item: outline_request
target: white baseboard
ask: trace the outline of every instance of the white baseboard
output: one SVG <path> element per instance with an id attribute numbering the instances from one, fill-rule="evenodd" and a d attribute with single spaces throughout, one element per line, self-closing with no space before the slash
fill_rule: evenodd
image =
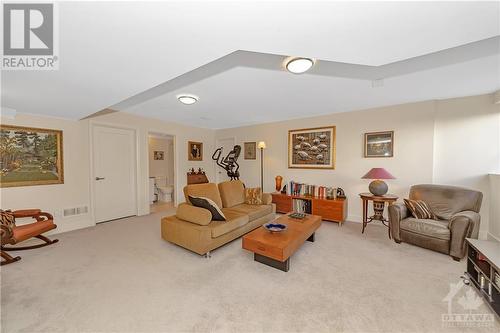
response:
<path id="1" fill-rule="evenodd" d="M 488 237 L 488 232 L 485 230 L 480 231 L 482 230 L 480 230 L 478 234 L 478 239 L 481 239 L 486 240 Z"/>
<path id="2" fill-rule="evenodd" d="M 362 223 L 362 216 L 354 215 L 349 214 L 346 221 L 358 223 Z"/>
<path id="3" fill-rule="evenodd" d="M 57 225 L 57 228 L 47 233 L 49 235 L 53 235 L 71 231 L 85 228 L 94 226 L 96 225 L 92 219 L 90 217 L 83 219 L 73 219 L 69 218 L 65 219 L 55 219 L 54 223 Z"/>
<path id="4" fill-rule="evenodd" d="M 496 240 L 494 241 L 500 242 L 500 237 L 498 237 L 489 232 L 486 232 L 487 235 L 485 239 L 492 240 Z"/>

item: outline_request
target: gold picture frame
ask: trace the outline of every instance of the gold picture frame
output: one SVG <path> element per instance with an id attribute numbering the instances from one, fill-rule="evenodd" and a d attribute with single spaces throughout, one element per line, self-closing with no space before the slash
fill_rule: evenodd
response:
<path id="1" fill-rule="evenodd" d="M 256 155 L 257 143 L 255 142 L 245 142 L 244 145 L 244 159 L 247 160 L 256 160 Z"/>
<path id="2" fill-rule="evenodd" d="M 63 153 L 63 132 L 59 130 L 9 125 L 1 124 L 0 129 L 0 187 L 13 187 L 42 185 L 63 184 L 64 180 Z"/>
<path id="3" fill-rule="evenodd" d="M 165 152 L 163 151 L 154 151 L 153 154 L 154 160 L 164 160 L 164 158 Z"/>
<path id="4" fill-rule="evenodd" d="M 364 134 L 364 158 L 388 158 L 394 156 L 394 131 L 382 131 L 378 132 L 370 132 Z"/>
<path id="5" fill-rule="evenodd" d="M 336 126 L 328 126 L 315 128 L 297 129 L 288 131 L 288 168 L 313 169 L 335 169 L 336 157 Z"/>
<path id="6" fill-rule="evenodd" d="M 203 142 L 200 142 L 188 141 L 188 160 L 191 161 L 202 161 L 203 159 Z"/>

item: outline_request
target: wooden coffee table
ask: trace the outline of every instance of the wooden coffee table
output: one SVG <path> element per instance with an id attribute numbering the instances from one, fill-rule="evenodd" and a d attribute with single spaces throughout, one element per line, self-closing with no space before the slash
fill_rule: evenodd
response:
<path id="1" fill-rule="evenodd" d="M 283 215 L 274 221 L 274 223 L 286 224 L 288 226 L 287 230 L 277 233 L 271 233 L 262 226 L 247 234 L 242 239 L 242 248 L 254 252 L 254 260 L 286 272 L 289 270 L 290 258 L 297 249 L 306 241 L 314 242 L 315 231 L 321 226 L 322 217 L 314 215 L 308 215 L 303 219 L 294 219 L 287 216 L 289 215 Z"/>

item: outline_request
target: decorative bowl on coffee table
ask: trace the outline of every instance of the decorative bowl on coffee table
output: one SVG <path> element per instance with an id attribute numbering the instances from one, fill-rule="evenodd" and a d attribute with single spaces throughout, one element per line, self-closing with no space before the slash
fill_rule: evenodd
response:
<path id="1" fill-rule="evenodd" d="M 263 225 L 264 228 L 269 231 L 273 233 L 276 233 L 285 231 L 287 229 L 287 225 L 279 223 L 274 223 L 270 222 L 272 223 L 267 223 Z"/>

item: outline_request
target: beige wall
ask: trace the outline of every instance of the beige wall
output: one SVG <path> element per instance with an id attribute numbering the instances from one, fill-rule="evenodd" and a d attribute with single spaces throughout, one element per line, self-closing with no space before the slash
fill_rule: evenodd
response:
<path id="1" fill-rule="evenodd" d="M 470 187 L 482 191 L 485 198 L 481 212 L 482 218 L 481 237 L 485 238 L 488 232 L 490 191 L 487 175 L 498 168 L 499 150 L 499 115 L 500 105 L 494 105 L 491 94 L 469 97 L 401 105 L 294 120 L 217 131 L 216 138 L 235 137 L 237 143 L 242 145 L 245 141 L 266 141 L 269 147 L 265 151 L 265 169 L 264 186 L 266 191 L 274 191 L 274 176 L 279 175 L 283 176 L 286 182 L 292 180 L 313 184 L 341 187 L 346 191 L 349 201 L 349 220 L 361 221 L 362 211 L 358 193 L 366 191 L 369 181 L 359 178 L 372 167 L 384 167 L 398 179 L 387 181 L 391 191 L 402 198 L 407 196 L 409 187 L 413 184 L 424 183 L 436 183 Z M 287 169 L 287 130 L 323 126 L 335 125 L 337 129 L 337 166 L 335 170 L 307 170 Z M 395 154 L 393 158 L 363 158 L 363 133 L 382 130 L 395 130 Z M 244 181 L 250 186 L 260 186 L 260 164 L 259 159 L 252 161 L 242 159 L 240 172 Z"/>
<path id="2" fill-rule="evenodd" d="M 434 182 L 441 184 L 451 184 L 476 189 L 484 193 L 484 197 L 481 212 L 482 217 L 481 228 L 483 232 L 482 237 L 486 237 L 489 224 L 500 223 L 498 220 L 490 219 L 490 203 L 492 199 L 488 174 L 496 172 L 499 166 L 500 147 L 498 138 L 499 132 L 499 124 L 498 119 L 500 112 L 500 104 L 494 104 L 492 95 L 475 96 L 436 101 L 436 108 L 434 154 Z"/>
<path id="3" fill-rule="evenodd" d="M 493 239 L 500 241 L 500 174 L 489 174 L 490 182 L 490 192 L 491 190 L 490 199 L 490 219 L 488 229 L 488 238 Z"/>
<path id="4" fill-rule="evenodd" d="M 88 120 L 74 121 L 20 114 L 13 119 L 2 118 L 1 122 L 6 124 L 58 129 L 63 130 L 63 139 L 65 184 L 57 185 L 6 188 L 0 189 L 2 209 L 17 209 L 29 207 L 38 207 L 53 213 L 57 219 L 58 228 L 57 232 L 61 232 L 94 225 L 92 210 L 88 214 L 75 217 L 62 218 L 62 209 L 85 205 L 92 208 L 91 191 L 92 186 L 90 160 L 91 149 L 90 144 L 90 127 L 95 124 L 136 129 L 138 158 L 137 177 L 138 215 L 149 214 L 148 190 L 149 169 L 148 152 L 148 133 L 153 132 L 173 135 L 174 139 L 176 155 L 175 166 L 178 176 L 176 180 L 175 188 L 183 188 L 186 184 L 186 171 L 192 167 L 205 169 L 210 180 L 214 178 L 214 165 L 212 161 L 207 159 L 207 152 L 211 152 L 214 147 L 214 130 L 195 128 L 174 123 L 170 123 L 123 113 L 113 113 Z M 192 162 L 187 160 L 187 144 L 189 140 L 204 142 L 205 157 L 203 162 Z M 184 201 L 182 191 L 176 191 L 177 200 Z"/>
<path id="5" fill-rule="evenodd" d="M 485 236 L 489 232 L 500 237 L 498 210 L 500 206 L 498 191 L 498 180 L 489 185 L 487 173 L 498 172 L 500 124 L 499 106 L 492 103 L 491 95 L 424 102 L 351 112 L 216 131 L 191 127 L 123 113 L 114 113 L 82 121 L 74 121 L 20 114 L 14 119 L 1 119 L 4 124 L 62 129 L 64 137 L 64 155 L 65 183 L 60 185 L 7 188 L 1 188 L 1 208 L 19 209 L 29 207 L 40 207 L 54 213 L 58 221 L 58 232 L 94 225 L 92 213 L 75 217 L 62 218 L 62 209 L 86 205 L 91 207 L 90 129 L 93 123 L 136 129 L 139 156 L 137 169 L 139 214 L 149 213 L 148 194 L 149 162 L 148 157 L 148 134 L 152 132 L 174 135 L 176 180 L 175 189 L 182 189 L 186 183 L 185 174 L 190 167 L 205 169 L 210 180 L 215 181 L 215 165 L 210 158 L 216 138 L 235 137 L 238 144 L 248 141 L 266 141 L 264 186 L 266 191 L 274 191 L 274 177 L 281 174 L 287 182 L 293 180 L 315 184 L 341 187 L 345 189 L 349 200 L 349 220 L 361 221 L 361 206 L 357 194 L 366 191 L 369 181 L 360 178 L 372 167 L 384 167 L 398 179 L 387 181 L 392 193 L 405 197 L 411 185 L 419 183 L 443 183 L 471 187 L 483 191 L 485 198 L 482 214 L 481 236 Z M 335 170 L 313 170 L 287 169 L 287 132 L 291 129 L 326 126 L 334 124 L 337 128 L 337 161 Z M 395 130 L 395 156 L 391 158 L 363 159 L 363 132 Z M 240 158 L 242 180 L 249 186 L 260 186 L 260 160 L 244 160 L 243 153 Z M 204 142 L 204 162 L 187 161 L 187 144 L 188 140 Z M 176 198 L 179 202 L 184 201 L 182 191 L 177 191 Z"/>
<path id="6" fill-rule="evenodd" d="M 13 119 L 0 119 L 3 124 L 63 130 L 64 184 L 37 186 L 4 188 L 0 189 L 1 199 L 1 209 L 41 208 L 52 213 L 58 221 L 58 232 L 76 229 L 89 226 L 94 224 L 90 212 L 87 214 L 63 218 L 62 213 L 63 209 L 68 208 L 86 206 L 90 207 L 89 168 L 89 156 L 88 121 L 70 121 L 60 119 L 19 114 Z"/>
<path id="7" fill-rule="evenodd" d="M 490 203 L 490 216 L 489 231 L 488 236 L 500 242 L 500 153 L 498 159 L 498 167 L 496 173 L 490 174 L 490 188 L 491 194 Z M 499 133 L 498 134 L 498 144 L 500 148 L 500 112 L 498 116 Z M 496 101 L 500 101 L 500 91 L 495 95 Z"/>
<path id="8" fill-rule="evenodd" d="M 291 180 L 312 184 L 341 187 L 345 190 L 349 201 L 349 220 L 360 221 L 362 214 L 361 205 L 358 193 L 367 191 L 369 181 L 360 178 L 373 167 L 384 167 L 398 179 L 387 181 L 391 193 L 406 197 L 410 185 L 417 183 L 432 183 L 432 168 L 435 102 L 423 102 L 418 103 L 360 111 L 334 114 L 324 116 L 216 131 L 216 138 L 235 137 L 238 145 L 246 141 L 266 141 L 268 147 L 264 152 L 265 169 L 264 184 L 265 191 L 274 191 L 274 176 L 281 175 L 287 183 Z M 287 163 L 288 151 L 288 130 L 293 129 L 320 127 L 336 125 L 337 150 L 335 170 L 318 170 L 288 169 Z M 395 130 L 395 158 L 363 158 L 364 132 Z M 260 186 L 260 164 L 259 157 L 255 160 L 245 160 L 241 157 L 240 167 L 241 178 L 250 186 Z"/>

